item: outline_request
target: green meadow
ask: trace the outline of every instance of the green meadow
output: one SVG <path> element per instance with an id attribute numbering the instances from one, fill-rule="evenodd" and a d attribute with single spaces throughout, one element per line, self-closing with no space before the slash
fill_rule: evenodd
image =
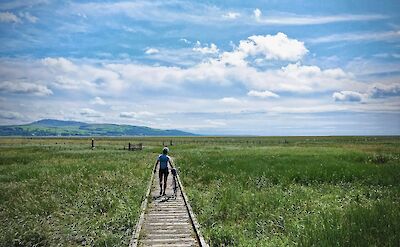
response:
<path id="1" fill-rule="evenodd" d="M 150 163 L 153 163 L 154 155 L 142 152 L 131 152 L 119 150 L 114 144 L 98 141 L 99 148 L 90 150 L 90 139 L 0 139 L 0 223 L 0 246 L 105 246 L 127 246 L 136 223 L 141 201 L 144 195 L 151 170 Z"/>
<path id="2" fill-rule="evenodd" d="M 90 150 L 90 138 L 57 139 L 53 138 L 0 138 L 0 246 L 127 246 L 138 217 L 141 204 L 155 159 L 163 144 L 169 145 L 172 138 L 171 153 L 179 170 L 192 206 L 201 225 L 202 233 L 211 246 L 398 246 L 400 242 L 400 137 L 217 137 L 143 138 L 97 138 L 95 150 Z M 128 151 L 123 149 L 130 142 L 144 144 L 144 151 Z"/>
<path id="3" fill-rule="evenodd" d="M 176 150 L 176 158 L 181 170 L 183 181 L 188 192 L 192 206 L 202 226 L 204 236 L 211 246 L 400 246 L 400 139 L 387 137 L 373 138 L 352 137 L 304 138 L 297 137 L 284 140 L 280 138 L 264 138 L 220 140 L 223 144 L 211 141 L 205 145 L 196 145 Z"/>

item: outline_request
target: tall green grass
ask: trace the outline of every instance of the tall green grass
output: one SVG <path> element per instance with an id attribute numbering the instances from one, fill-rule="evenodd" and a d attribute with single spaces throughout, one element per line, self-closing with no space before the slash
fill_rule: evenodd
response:
<path id="1" fill-rule="evenodd" d="M 127 245 L 138 216 L 139 208 L 155 159 L 163 144 L 175 143 L 170 149 L 178 166 L 192 206 L 200 221 L 205 238 L 213 246 L 400 246 L 400 240 L 400 186 L 399 177 L 400 137 L 184 137 L 158 137 L 152 138 L 138 137 L 134 138 L 96 138 L 96 150 L 90 150 L 90 139 L 86 138 L 32 138 L 0 139 L 0 246 L 122 246 Z M 144 143 L 145 149 L 140 152 L 130 152 L 122 149 L 129 143 Z"/>
<path id="2" fill-rule="evenodd" d="M 308 246 L 398 246 L 400 242 L 400 183 L 398 179 L 400 174 L 400 148 L 398 139 L 390 139 L 377 143 L 360 142 L 356 143 L 348 142 L 348 138 L 343 138 L 342 144 L 339 137 L 333 140 L 324 140 L 319 143 L 317 138 L 312 145 L 301 139 L 289 139 L 289 145 L 250 145 L 246 142 L 214 144 L 176 150 L 178 167 L 180 166 L 183 180 L 195 212 L 197 214 L 205 236 L 212 246 L 285 246 L 289 245 Z"/>
<path id="3" fill-rule="evenodd" d="M 0 144 L 0 246 L 79 246 L 83 245 L 94 246 L 123 246 L 128 244 L 138 216 L 140 205 L 151 170 L 151 165 L 154 159 L 153 154 L 144 152 L 131 152 L 120 150 L 114 146 L 104 149 L 105 145 L 94 150 L 90 150 L 89 142 L 79 139 L 70 141 L 47 139 L 42 142 L 38 140 L 9 140 L 1 139 Z"/>

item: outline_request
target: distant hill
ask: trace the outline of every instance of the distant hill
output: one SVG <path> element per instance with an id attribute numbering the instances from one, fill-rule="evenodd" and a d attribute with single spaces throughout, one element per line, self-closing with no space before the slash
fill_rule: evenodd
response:
<path id="1" fill-rule="evenodd" d="M 82 122 L 70 121 L 65 121 L 50 119 L 44 119 L 29 124 L 21 125 L 0 126 L 0 136 L 195 136 L 195 134 L 190 133 L 178 130 L 169 130 L 155 129 L 143 126 L 120 125 L 114 124 L 91 124 Z"/>

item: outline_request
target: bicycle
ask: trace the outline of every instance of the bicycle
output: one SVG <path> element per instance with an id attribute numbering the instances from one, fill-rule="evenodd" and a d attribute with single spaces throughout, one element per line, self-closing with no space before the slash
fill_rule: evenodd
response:
<path id="1" fill-rule="evenodd" d="M 172 185 L 174 196 L 175 199 L 177 196 L 178 183 L 177 178 L 177 170 L 176 168 L 172 168 L 171 170 L 172 176 L 173 174 L 172 181 Z"/>

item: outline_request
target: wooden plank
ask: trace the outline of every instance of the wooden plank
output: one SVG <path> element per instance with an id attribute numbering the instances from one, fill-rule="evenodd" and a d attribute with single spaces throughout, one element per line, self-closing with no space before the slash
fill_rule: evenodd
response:
<path id="1" fill-rule="evenodd" d="M 197 241 L 192 237 L 188 237 L 190 238 L 173 238 L 155 239 L 145 239 L 140 241 L 144 244 L 161 244 L 161 243 L 165 244 L 178 243 L 178 244 L 185 243 L 194 243 Z"/>
<path id="2" fill-rule="evenodd" d="M 196 246 L 196 244 L 184 243 L 179 244 L 175 243 L 170 243 L 172 244 L 159 244 L 143 245 L 144 246 L 160 247 L 187 247 Z"/>
<path id="3" fill-rule="evenodd" d="M 145 230 L 143 232 L 143 236 L 148 236 L 151 234 L 188 234 L 192 235 L 192 229 L 184 228 L 177 228 L 165 229 L 155 228 L 150 231 L 152 232 L 149 232 Z"/>
<path id="4" fill-rule="evenodd" d="M 181 222 L 185 222 L 190 223 L 190 218 L 188 217 L 183 218 L 181 217 L 165 217 L 165 216 L 161 218 L 159 217 L 146 217 L 146 221 L 149 222 Z"/>
<path id="5" fill-rule="evenodd" d="M 193 236 L 189 233 L 158 233 L 153 233 L 145 235 L 147 236 L 145 237 L 149 238 L 155 238 L 153 239 L 160 238 L 184 238 Z"/>
<path id="6" fill-rule="evenodd" d="M 165 216 L 178 217 L 182 217 L 187 216 L 188 218 L 188 216 L 187 212 L 179 213 L 174 212 L 168 213 L 163 213 L 165 212 L 160 213 L 154 212 L 149 212 L 148 211 L 147 216 L 157 216 L 161 217 Z"/>
<path id="7" fill-rule="evenodd" d="M 189 226 L 191 225 L 187 223 L 189 222 L 146 222 L 146 225 L 153 226 L 178 226 L 180 225 Z"/>

